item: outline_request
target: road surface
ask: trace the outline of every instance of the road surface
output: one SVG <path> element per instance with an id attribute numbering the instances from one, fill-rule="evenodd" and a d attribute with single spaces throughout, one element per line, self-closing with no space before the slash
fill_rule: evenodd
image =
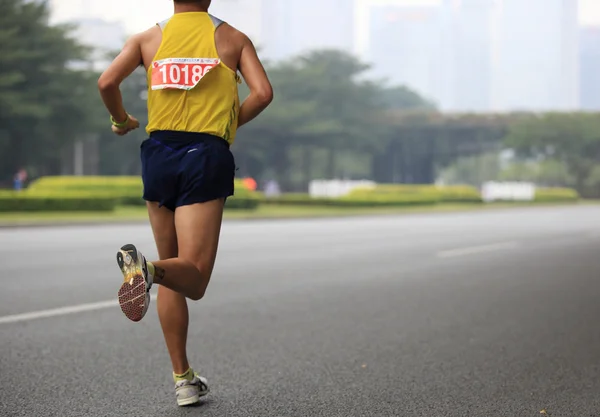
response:
<path id="1" fill-rule="evenodd" d="M 190 360 L 210 381 L 212 392 L 201 406 L 179 410 L 175 404 L 169 363 L 154 307 L 143 321 L 135 325 L 124 318 L 114 299 L 122 278 L 113 258 L 123 243 L 135 243 L 152 258 L 155 254 L 150 230 L 144 225 L 13 229 L 0 230 L 0 416 L 80 417 L 91 416 L 348 417 L 353 416 L 538 416 L 543 409 L 551 416 L 600 416 L 600 206 L 581 206 L 368 218 L 225 222 L 215 274 L 205 300 L 191 305 Z"/>

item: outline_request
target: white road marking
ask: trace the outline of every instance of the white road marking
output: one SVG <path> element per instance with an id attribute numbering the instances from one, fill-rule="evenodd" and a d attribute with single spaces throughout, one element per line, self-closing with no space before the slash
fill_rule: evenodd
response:
<path id="1" fill-rule="evenodd" d="M 119 305 L 118 300 L 114 299 L 115 300 L 104 301 L 64 307 L 25 313 L 0 317 L 0 324 L 4 324 L 31 321 L 38 319 L 54 317 L 80 313 L 118 307 Z M 152 294 L 151 299 L 156 301 L 156 295 Z"/>
<path id="2" fill-rule="evenodd" d="M 502 242 L 493 244 L 468 247 L 453 249 L 449 250 L 441 251 L 437 253 L 437 257 L 442 258 L 448 258 L 455 257 L 464 256 L 483 253 L 492 252 L 514 248 L 518 246 L 518 242 L 514 241 L 510 241 L 508 242 Z"/>

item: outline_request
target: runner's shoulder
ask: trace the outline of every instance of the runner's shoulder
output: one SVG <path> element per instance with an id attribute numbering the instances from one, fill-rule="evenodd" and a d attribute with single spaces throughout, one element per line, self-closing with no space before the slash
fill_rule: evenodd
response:
<path id="1" fill-rule="evenodd" d="M 159 25 L 157 24 L 149 28 L 144 31 L 138 33 L 132 36 L 137 37 L 138 42 L 142 43 L 154 40 L 158 37 L 162 36 L 162 31 Z"/>
<path id="2" fill-rule="evenodd" d="M 136 33 L 132 35 L 127 39 L 126 44 L 142 46 L 146 43 L 151 42 L 157 38 L 161 36 L 161 31 L 158 25 L 154 25 L 154 26 L 147 29 L 141 32 Z"/>
<path id="3" fill-rule="evenodd" d="M 220 26 L 225 31 L 228 38 L 235 44 L 241 47 L 250 42 L 251 42 L 249 38 L 245 33 L 234 27 L 226 22 L 225 22 Z"/>

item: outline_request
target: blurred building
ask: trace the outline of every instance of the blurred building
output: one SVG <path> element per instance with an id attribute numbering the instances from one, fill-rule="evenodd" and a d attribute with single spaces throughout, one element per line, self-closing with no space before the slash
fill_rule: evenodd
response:
<path id="1" fill-rule="evenodd" d="M 392 82 L 404 84 L 436 102 L 443 111 L 478 112 L 522 110 L 575 110 L 579 104 L 578 0 L 357 0 L 355 50 L 375 66 L 377 75 L 388 77 Z"/>
<path id="2" fill-rule="evenodd" d="M 264 25 L 264 12 L 266 0 L 219 0 L 212 2 L 211 6 L 210 13 L 225 21 L 236 28 L 248 35 L 253 42 L 258 48 L 262 48 L 267 41 L 264 37 L 263 31 Z"/>
<path id="3" fill-rule="evenodd" d="M 444 37 L 447 41 L 445 61 L 449 69 L 441 96 L 442 109 L 457 111 L 566 110 L 576 109 L 579 104 L 578 23 L 578 1 L 572 0 L 445 0 L 443 5 L 446 19 Z"/>
<path id="4" fill-rule="evenodd" d="M 78 26 L 74 33 L 83 45 L 93 48 L 92 57 L 92 67 L 99 71 L 104 70 L 116 55 L 122 48 L 127 37 L 126 31 L 120 23 L 114 22 L 109 22 L 99 19 L 78 19 L 72 22 Z"/>
<path id="5" fill-rule="evenodd" d="M 91 68 L 102 71 L 114 57 L 115 53 L 120 51 L 127 37 L 126 29 L 122 23 L 115 21 L 110 21 L 96 17 L 101 14 L 102 4 L 97 2 L 90 2 L 86 0 L 44 0 L 39 0 L 48 2 L 51 13 L 50 23 L 62 23 L 66 22 L 75 26 L 73 34 L 83 45 L 93 49 L 91 56 L 92 61 Z M 91 67 L 88 63 L 75 62 L 70 65 L 76 68 Z"/>
<path id="6" fill-rule="evenodd" d="M 492 105 L 490 110 L 497 111 L 520 110 L 574 110 L 579 106 L 578 11 L 577 0 L 501 0 L 496 8 L 493 24 L 494 36 L 492 55 Z"/>
<path id="7" fill-rule="evenodd" d="M 212 3 L 211 12 L 246 33 L 253 41 L 260 50 L 260 56 L 277 61 L 312 49 L 333 48 L 351 51 L 353 43 L 354 0 L 303 0 L 302 2 L 278 0 L 219 0 Z"/>
<path id="8" fill-rule="evenodd" d="M 263 0 L 263 34 L 265 41 L 265 50 L 266 56 L 272 59 L 281 59 L 315 49 L 328 49 L 332 48 L 352 52 L 353 45 L 354 17 L 354 0 L 305 0 L 301 1 Z"/>
<path id="9" fill-rule="evenodd" d="M 120 50 L 123 46 L 127 36 L 125 29 L 119 22 L 110 22 L 99 19 L 78 19 L 72 22 L 78 26 L 76 33 L 78 38 L 83 44 L 107 51 L 111 51 Z"/>
<path id="10" fill-rule="evenodd" d="M 600 27 L 583 27 L 580 32 L 580 47 L 579 51 L 580 71 L 580 105 L 583 110 L 600 110 Z"/>
<path id="11" fill-rule="evenodd" d="M 366 3 L 366 8 L 359 12 L 359 19 L 363 19 L 363 39 L 359 40 L 359 52 L 362 58 L 370 62 L 374 66 L 373 76 L 387 79 L 390 83 L 406 85 L 426 97 L 439 101 L 444 75 L 443 50 L 444 46 L 442 34 L 443 15 L 438 2 L 420 2 L 412 0 L 398 0 L 394 1 L 374 1 Z"/>
<path id="12" fill-rule="evenodd" d="M 444 0 L 442 6 L 443 14 L 442 31 L 443 41 L 442 60 L 443 82 L 439 96 L 439 106 L 443 110 L 466 112 L 484 112 L 490 110 L 492 89 L 492 75 L 493 25 L 495 13 L 498 6 L 499 0 Z"/>
<path id="13" fill-rule="evenodd" d="M 357 0 L 356 23 L 356 50 L 362 58 L 370 61 L 375 68 L 375 75 L 386 77 L 395 84 L 404 84 L 437 103 L 440 109 L 450 111 L 488 111 L 491 106 L 493 23 L 495 8 L 498 0 Z"/>

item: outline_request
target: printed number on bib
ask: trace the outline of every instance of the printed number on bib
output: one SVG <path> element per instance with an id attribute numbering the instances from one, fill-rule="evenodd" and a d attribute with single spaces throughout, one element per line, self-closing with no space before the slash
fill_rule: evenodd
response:
<path id="1" fill-rule="evenodd" d="M 152 90 L 171 89 L 189 90 L 193 89 L 208 72 L 220 63 L 220 59 L 198 58 L 170 58 L 152 62 L 151 85 Z"/>

